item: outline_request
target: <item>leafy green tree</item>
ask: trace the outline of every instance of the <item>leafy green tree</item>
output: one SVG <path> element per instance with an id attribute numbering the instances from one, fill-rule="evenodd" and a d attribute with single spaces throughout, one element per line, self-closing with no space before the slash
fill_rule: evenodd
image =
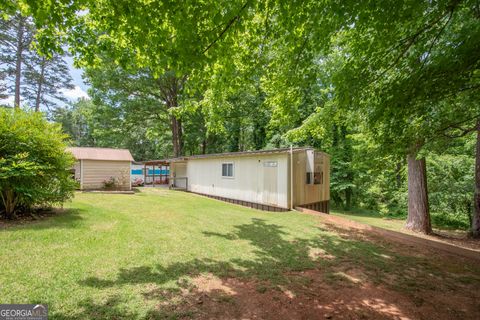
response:
<path id="1" fill-rule="evenodd" d="M 132 138 L 131 145 L 142 144 L 146 152 L 139 158 L 144 159 L 149 153 L 153 157 L 163 157 L 175 155 L 183 147 L 181 115 L 177 113 L 179 108 L 170 106 L 179 102 L 168 102 L 168 86 L 162 91 L 162 83 L 168 79 L 155 79 L 149 69 L 140 69 L 129 71 L 125 70 L 105 59 L 105 64 L 100 66 L 86 68 L 85 77 L 92 87 L 91 91 L 92 101 L 96 106 L 98 112 L 90 119 L 94 121 L 91 128 L 95 130 L 96 139 L 95 143 L 99 146 L 106 139 L 99 139 L 100 130 L 112 133 L 115 137 L 115 131 L 122 132 L 124 128 L 128 134 L 123 134 L 121 140 L 125 141 L 130 134 Z M 164 149 L 155 155 L 151 154 L 152 149 L 147 146 L 150 142 L 155 150 Z M 175 94 L 170 98 L 177 99 L 179 95 Z M 105 121 L 105 117 L 109 118 L 110 122 Z M 136 135 L 142 132 L 143 137 Z M 162 148 L 158 145 L 162 140 Z M 167 137 L 171 142 L 166 142 Z M 107 134 L 101 134 L 105 138 Z"/>
<path id="2" fill-rule="evenodd" d="M 131 74 L 138 74 L 147 71 L 153 79 L 164 103 L 170 111 L 173 150 L 176 156 L 182 154 L 183 144 L 182 138 L 183 132 L 181 119 L 176 116 L 180 113 L 179 104 L 188 82 L 193 82 L 202 76 L 204 66 L 218 56 L 230 50 L 230 46 L 235 40 L 234 34 L 240 31 L 244 15 L 252 15 L 251 2 L 222 1 L 203 3 L 190 2 L 186 5 L 182 3 L 165 3 L 158 1 L 146 3 L 142 1 L 125 3 L 78 1 L 60 6 L 26 0 L 17 2 L 24 14 L 32 14 L 38 26 L 42 26 L 38 46 L 47 53 L 60 48 L 58 35 L 68 34 L 69 43 L 83 64 L 93 67 L 100 65 L 106 60 L 113 61 Z M 76 11 L 84 9 L 85 15 L 77 15 Z M 7 3 L 5 9 L 12 8 Z"/>
<path id="3" fill-rule="evenodd" d="M 0 108 L 0 139 L 2 143 L 0 147 L 0 192 L 3 216 L 9 219 L 15 218 L 16 213 L 27 210 L 33 207 L 60 204 L 72 197 L 75 186 L 70 171 L 74 161 L 73 156 L 66 152 L 65 135 L 61 133 L 59 126 L 48 122 L 38 113 L 25 112 L 17 109 L 10 109 Z"/>
<path id="4" fill-rule="evenodd" d="M 81 99 L 76 102 L 54 110 L 50 118 L 61 125 L 64 133 L 68 134 L 70 138 L 70 144 L 75 146 L 125 148 L 130 149 L 134 158 L 139 161 L 170 157 L 172 156 L 171 138 L 168 134 L 168 120 L 161 120 L 157 116 L 148 114 L 146 110 L 148 101 L 142 99 L 137 101 L 131 100 L 123 105 L 118 99 L 114 105 L 102 104 L 97 92 L 93 94 L 93 100 Z"/>
<path id="5" fill-rule="evenodd" d="M 449 225 L 453 227 L 464 229 L 470 229 L 473 209 L 471 204 L 473 204 L 471 195 L 474 187 L 474 159 L 471 152 L 467 153 L 460 152 L 456 150 L 449 150 L 440 155 L 430 154 L 427 160 L 428 168 L 429 190 L 429 199 L 433 215 L 432 216 L 433 221 L 437 221 L 437 224 Z M 467 143 L 471 146 L 473 144 Z"/>
<path id="6" fill-rule="evenodd" d="M 373 27 L 370 32 L 356 24 L 346 36 L 345 55 L 349 57 L 342 71 L 341 82 L 336 83 L 344 101 L 354 100 L 366 112 L 369 124 L 377 138 L 385 147 L 385 151 L 392 153 L 407 154 L 409 183 L 409 214 L 406 227 L 416 231 L 431 232 L 427 191 L 426 162 L 422 152 L 427 142 L 438 137 L 445 124 L 467 120 L 479 113 L 477 108 L 469 108 L 467 104 L 462 108 L 455 108 L 458 103 L 448 103 L 451 97 L 459 94 L 478 95 L 475 82 L 474 70 L 478 68 L 478 41 L 472 40 L 479 37 L 478 19 L 475 14 L 477 4 L 467 2 L 441 2 L 429 4 L 423 3 L 416 13 L 411 12 L 413 5 L 398 9 L 395 13 L 408 12 L 417 22 L 412 24 L 412 17 L 396 19 L 390 28 L 382 31 Z M 366 21 L 371 27 L 382 22 L 382 17 L 373 17 Z M 462 43 L 460 47 L 452 46 L 453 43 Z"/>
<path id="7" fill-rule="evenodd" d="M 284 30 L 274 47 L 278 60 L 271 63 L 270 75 L 272 87 L 270 100 L 282 117 L 292 119 L 290 113 L 301 105 L 302 87 L 309 75 L 319 72 L 318 80 L 323 88 L 332 92 L 330 99 L 343 115 L 359 113 L 369 131 L 387 154 L 408 157 L 409 177 L 409 216 L 407 220 L 407 228 L 427 233 L 431 231 L 427 191 L 425 152 L 429 141 L 438 137 L 445 125 L 475 119 L 479 108 L 467 103 L 463 108 L 458 108 L 458 104 L 447 101 L 461 99 L 458 95 L 478 96 L 478 84 L 479 42 L 478 5 L 476 1 L 409 1 L 405 2 L 387 1 L 372 6 L 368 2 L 316 3 L 305 1 L 295 12 L 279 10 L 277 15 L 272 15 L 280 28 Z M 286 32 L 290 27 L 299 32 Z"/>
<path id="8" fill-rule="evenodd" d="M 55 122 L 60 124 L 64 133 L 68 134 L 71 144 L 75 146 L 95 146 L 95 138 L 93 134 L 93 127 L 91 122 L 95 112 L 95 107 L 90 100 L 84 99 L 79 99 L 78 101 L 53 110 L 51 114 L 51 119 Z"/>

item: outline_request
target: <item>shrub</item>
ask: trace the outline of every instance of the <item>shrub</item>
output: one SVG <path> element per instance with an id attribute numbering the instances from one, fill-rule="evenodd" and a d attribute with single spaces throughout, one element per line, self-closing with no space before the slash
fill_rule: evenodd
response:
<path id="1" fill-rule="evenodd" d="M 137 178 L 132 182 L 132 186 L 135 187 L 143 186 L 144 184 L 144 183 L 143 179 L 139 178 Z"/>
<path id="2" fill-rule="evenodd" d="M 103 181 L 104 189 L 113 189 L 117 186 L 117 182 L 115 178 L 116 177 L 110 177 L 110 178 Z"/>
<path id="3" fill-rule="evenodd" d="M 435 224 L 455 228 L 468 229 L 470 222 L 470 215 L 473 209 L 474 175 L 475 158 L 470 155 L 465 155 L 459 154 L 453 155 L 449 154 L 441 155 L 432 154 L 427 160 L 429 201 L 432 214 L 432 219 Z"/>
<path id="4" fill-rule="evenodd" d="M 62 134 L 59 126 L 46 121 L 40 113 L 26 112 L 19 110 L 0 108 L 0 192 L 1 202 L 0 213 L 9 219 L 14 218 L 16 214 L 30 210 L 33 206 L 40 207 L 60 204 L 72 197 L 75 184 L 69 171 L 73 165 L 74 161 L 73 156 L 65 151 L 66 146 L 65 141 L 67 136 Z"/>

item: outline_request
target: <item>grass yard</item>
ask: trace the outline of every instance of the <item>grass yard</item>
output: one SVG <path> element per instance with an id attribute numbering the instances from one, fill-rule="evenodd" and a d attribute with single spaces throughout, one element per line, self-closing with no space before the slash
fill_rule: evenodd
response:
<path id="1" fill-rule="evenodd" d="M 405 225 L 406 216 L 392 216 L 384 215 L 377 211 L 355 208 L 347 211 L 342 209 L 334 208 L 332 214 L 344 217 L 355 221 L 379 227 L 396 231 L 402 231 Z M 467 216 L 459 216 L 434 213 L 430 213 L 433 229 L 437 230 L 448 231 L 467 232 L 469 228 Z"/>
<path id="2" fill-rule="evenodd" d="M 74 319 L 253 318 L 276 319 L 326 318 L 369 319 L 399 318 L 476 319 L 480 318 L 480 268 L 477 262 L 395 244 L 366 234 L 322 225 L 317 217 L 294 212 L 284 213 L 264 212 L 233 205 L 187 193 L 147 188 L 134 195 L 80 193 L 58 214 L 35 222 L 18 225 L 0 225 L 0 303 L 47 303 L 51 319 Z"/>
<path id="3" fill-rule="evenodd" d="M 359 209 L 353 209 L 349 211 L 334 209 L 331 214 L 369 225 L 395 231 L 404 233 L 437 241 L 449 243 L 458 246 L 475 250 L 480 251 L 480 241 L 477 239 L 473 239 L 468 236 L 468 230 L 465 230 L 465 226 L 457 221 L 446 221 L 444 215 L 434 214 L 436 213 L 431 214 L 433 233 L 432 235 L 423 235 L 406 230 L 405 227 L 406 217 L 391 217 L 385 216 L 375 211 Z M 460 224 L 463 228 L 458 228 Z"/>
<path id="4" fill-rule="evenodd" d="M 405 225 L 406 218 L 402 217 L 398 218 L 392 218 L 383 216 L 379 213 L 372 211 L 362 210 L 360 209 L 348 211 L 337 209 L 333 209 L 331 214 L 339 216 L 350 219 L 355 221 L 374 226 L 396 231 L 402 231 Z"/>

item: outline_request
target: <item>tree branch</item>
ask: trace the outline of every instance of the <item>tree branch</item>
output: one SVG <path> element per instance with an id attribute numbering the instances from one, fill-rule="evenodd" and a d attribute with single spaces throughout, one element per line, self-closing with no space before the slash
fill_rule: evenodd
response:
<path id="1" fill-rule="evenodd" d="M 421 67 L 420 68 L 421 70 L 425 66 L 428 56 L 430 56 L 432 50 L 434 45 L 436 44 L 440 36 L 444 31 L 447 26 L 450 22 L 452 18 L 454 13 L 454 9 L 452 9 L 445 24 L 443 25 L 437 34 L 434 38 L 427 52 L 427 55 L 424 60 Z"/>
<path id="2" fill-rule="evenodd" d="M 403 49 L 400 53 L 386 69 L 372 81 L 372 83 L 376 82 L 379 79 L 399 63 L 402 58 L 415 43 L 418 38 L 425 32 L 431 29 L 443 19 L 447 16 L 450 16 L 447 22 L 443 27 L 441 31 L 435 38 L 439 37 L 439 36 L 443 30 L 449 22 L 459 2 L 460 1 L 456 1 L 452 5 L 448 7 L 448 10 L 431 21 L 425 25 L 420 29 L 412 35 L 401 40 L 399 44 L 393 48 L 397 48 L 402 46 L 402 44 L 405 44 Z M 438 40 L 434 40 L 433 44 Z"/>
<path id="3" fill-rule="evenodd" d="M 236 21 L 238 21 L 242 12 L 247 6 L 249 1 L 247 0 L 244 4 L 240 9 L 236 15 L 231 19 L 222 31 L 213 42 L 210 43 L 202 52 L 202 54 L 205 54 L 214 44 L 218 42 L 229 29 Z"/>
<path id="4" fill-rule="evenodd" d="M 476 130 L 477 129 L 477 125 L 476 123 L 473 127 L 463 128 L 460 126 L 465 123 L 479 118 L 480 114 L 476 115 L 461 121 L 447 125 L 447 126 L 437 131 L 438 132 L 444 136 L 450 138 L 459 138 L 464 136 Z M 461 133 L 457 135 L 453 135 L 447 134 L 447 131 L 451 129 L 453 129 L 461 131 Z"/>
<path id="5" fill-rule="evenodd" d="M 442 135 L 446 137 L 451 139 L 460 138 L 465 136 L 468 134 L 477 130 L 477 126 L 475 125 L 474 127 L 466 128 L 468 129 L 459 128 L 457 129 L 461 130 L 461 133 L 456 135 L 452 134 L 448 134 L 445 132 L 442 133 Z"/>
<path id="6" fill-rule="evenodd" d="M 298 53 L 297 54 L 296 58 L 295 59 L 294 68 L 296 71 L 300 60 L 300 58 L 307 45 L 308 39 L 309 41 L 310 33 L 311 28 L 305 35 L 304 40 L 303 40 Z"/>

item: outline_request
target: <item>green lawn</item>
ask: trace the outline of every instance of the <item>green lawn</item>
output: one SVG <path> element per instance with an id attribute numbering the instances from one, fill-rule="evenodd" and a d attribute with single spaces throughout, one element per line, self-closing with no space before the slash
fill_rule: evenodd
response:
<path id="1" fill-rule="evenodd" d="M 353 263 L 364 272 L 369 282 L 388 285 L 404 293 L 426 285 L 432 275 L 443 277 L 453 291 L 447 275 L 456 274 L 455 279 L 467 272 L 466 281 L 476 285 L 480 284 L 478 267 L 451 265 L 447 272 L 426 257 L 402 255 L 386 244 L 365 241 L 351 234 L 346 235 L 320 225 L 318 217 L 293 212 L 285 213 L 264 212 L 233 205 L 191 194 L 165 190 L 145 189 L 133 195 L 77 193 L 73 201 L 65 206 L 65 212 L 36 222 L 0 229 L 0 303 L 48 303 L 51 317 L 58 319 L 123 318 L 128 319 L 173 317 L 182 316 L 173 309 L 162 309 L 162 300 L 182 300 L 181 289 L 187 287 L 193 277 L 207 273 L 223 278 L 253 279 L 267 283 L 267 287 L 287 286 L 290 281 L 289 272 L 316 269 L 321 271 L 329 281 L 343 281 L 339 268 Z M 408 274 L 397 283 L 386 282 L 381 273 L 399 273 L 406 267 L 420 268 L 413 281 Z M 163 293 L 151 299 L 152 291 Z"/>
<path id="2" fill-rule="evenodd" d="M 348 211 L 337 209 L 331 210 L 331 214 L 342 217 L 347 218 L 351 220 L 370 225 L 387 229 L 397 231 L 402 231 L 405 225 L 405 217 L 394 218 L 382 216 L 381 214 L 373 211 L 362 210 L 360 209 Z"/>
<path id="3" fill-rule="evenodd" d="M 404 231 L 406 216 L 386 216 L 376 211 L 360 209 L 357 208 L 347 211 L 339 209 L 332 209 L 331 214 L 347 218 L 359 222 L 374 226 L 396 231 Z M 439 230 L 458 230 L 459 232 L 463 231 L 467 232 L 468 228 L 468 218 L 463 216 L 450 215 L 437 213 L 431 213 L 432 228 Z"/>

